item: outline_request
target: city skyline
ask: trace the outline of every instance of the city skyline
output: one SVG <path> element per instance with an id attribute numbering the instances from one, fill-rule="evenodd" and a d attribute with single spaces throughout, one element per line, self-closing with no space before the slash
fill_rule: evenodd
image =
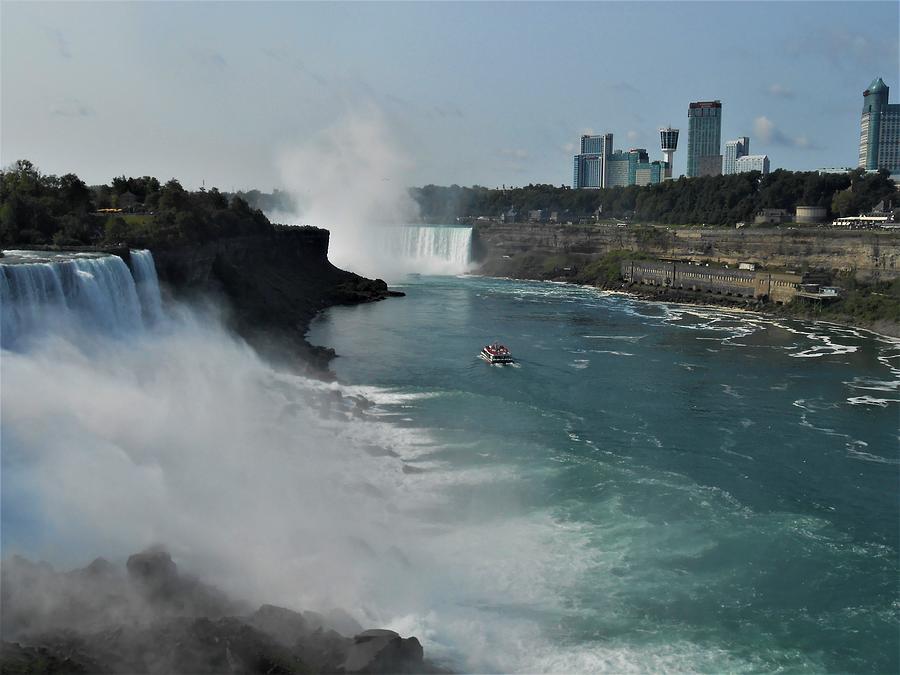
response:
<path id="1" fill-rule="evenodd" d="M 180 178 L 187 187 L 214 186 L 227 189 L 283 187 L 287 153 L 322 146 L 316 157 L 334 150 L 347 128 L 366 127 L 354 135 L 363 147 L 384 150 L 390 169 L 383 178 L 411 185 L 571 183 L 576 141 L 583 134 L 614 132 L 622 148 L 648 148 L 651 160 L 661 159 L 658 128 L 669 125 L 683 130 L 672 176 L 686 174 L 688 102 L 719 99 L 723 102 L 722 140 L 751 136 L 756 152 L 771 156 L 774 168 L 810 170 L 825 166 L 855 166 L 858 153 L 860 92 L 877 76 L 896 87 L 898 5 L 894 3 L 790 3 L 400 4 L 28 3 L 6 2 L 2 6 L 2 164 L 26 157 L 47 173 L 75 172 L 94 184 L 121 174 Z M 579 26 L 605 25 L 604 58 L 585 61 Z M 726 26 L 741 25 L 740 41 Z M 690 39 L 703 24 L 704 41 Z M 372 171 L 383 170 L 375 155 Z M 609 60 L 618 52 L 630 58 Z"/>

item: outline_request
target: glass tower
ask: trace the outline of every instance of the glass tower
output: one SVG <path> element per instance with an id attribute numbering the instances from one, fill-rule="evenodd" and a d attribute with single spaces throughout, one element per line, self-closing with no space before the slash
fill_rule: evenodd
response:
<path id="1" fill-rule="evenodd" d="M 863 93 L 864 103 L 862 110 L 858 166 L 867 170 L 886 169 L 893 174 L 900 173 L 900 104 L 888 104 L 889 88 L 880 77 L 875 79 Z"/>
<path id="2" fill-rule="evenodd" d="M 574 156 L 573 167 L 573 188 L 600 188 L 607 187 L 608 163 L 609 158 L 612 154 L 613 140 L 613 134 L 609 133 L 602 135 L 582 135 L 581 140 L 581 153 Z"/>
<path id="3" fill-rule="evenodd" d="M 688 120 L 687 177 L 693 177 L 707 175 L 715 175 L 721 172 L 721 119 L 722 105 L 720 101 L 695 102 L 689 103 Z"/>

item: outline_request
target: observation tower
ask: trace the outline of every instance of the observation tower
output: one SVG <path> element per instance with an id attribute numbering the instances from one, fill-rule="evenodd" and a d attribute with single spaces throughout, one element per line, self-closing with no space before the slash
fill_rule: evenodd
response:
<path id="1" fill-rule="evenodd" d="M 664 159 L 666 163 L 665 178 L 672 179 L 673 157 L 677 147 L 679 134 L 679 130 L 669 127 L 659 129 L 661 146 Z"/>

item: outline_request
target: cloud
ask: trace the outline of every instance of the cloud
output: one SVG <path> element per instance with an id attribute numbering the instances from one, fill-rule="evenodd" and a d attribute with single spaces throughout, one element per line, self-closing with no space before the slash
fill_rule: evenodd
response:
<path id="1" fill-rule="evenodd" d="M 778 128 L 772 120 L 765 116 L 757 116 L 753 122 L 753 128 L 754 138 L 759 139 L 762 143 L 802 149 L 816 149 L 816 146 L 805 136 L 790 136 Z"/>
<path id="2" fill-rule="evenodd" d="M 567 154 L 573 154 L 577 150 L 578 146 L 574 143 L 569 142 L 561 146 L 562 151 Z"/>
<path id="3" fill-rule="evenodd" d="M 639 137 L 640 139 L 640 133 L 634 130 L 629 130 L 626 134 L 626 136 L 627 140 L 632 141 L 636 141 Z"/>
<path id="4" fill-rule="evenodd" d="M 772 83 L 767 89 L 767 93 L 773 97 L 790 99 L 794 98 L 795 94 L 793 90 L 779 83 Z"/>
<path id="5" fill-rule="evenodd" d="M 94 111 L 89 107 L 76 99 L 68 99 L 55 104 L 50 109 L 50 113 L 55 116 L 73 118 L 88 117 L 93 115 Z"/>

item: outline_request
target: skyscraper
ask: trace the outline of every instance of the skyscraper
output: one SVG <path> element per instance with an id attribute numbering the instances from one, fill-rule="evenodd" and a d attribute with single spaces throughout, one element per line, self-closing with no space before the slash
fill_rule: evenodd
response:
<path id="1" fill-rule="evenodd" d="M 722 169 L 721 142 L 721 119 L 722 105 L 720 101 L 693 102 L 689 104 L 688 119 L 688 138 L 687 177 L 694 177 L 720 174 Z"/>
<path id="2" fill-rule="evenodd" d="M 573 177 L 573 188 L 601 188 L 607 186 L 608 160 L 613 151 L 613 136 L 610 132 L 603 135 L 582 135 L 581 140 L 581 153 L 574 156 Z"/>
<path id="3" fill-rule="evenodd" d="M 735 140 L 726 142 L 722 168 L 722 175 L 729 175 L 737 173 L 735 164 L 737 159 L 749 154 L 749 137 L 741 137 Z"/>
<path id="4" fill-rule="evenodd" d="M 892 174 L 900 174 L 900 104 L 889 104 L 889 88 L 880 77 L 875 79 L 863 93 L 864 101 L 862 113 L 859 152 L 859 167 L 867 170 L 886 169 Z"/>

